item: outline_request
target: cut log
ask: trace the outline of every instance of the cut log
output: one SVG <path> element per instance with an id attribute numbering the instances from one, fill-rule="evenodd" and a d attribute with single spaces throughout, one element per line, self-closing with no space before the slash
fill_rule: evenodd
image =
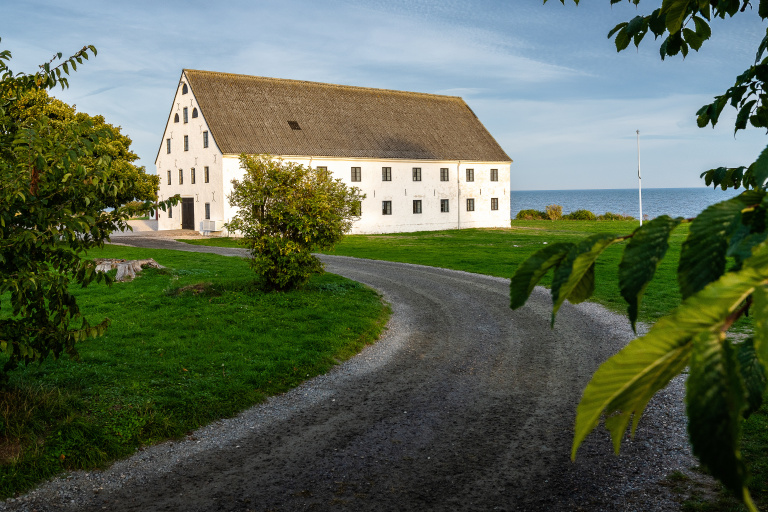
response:
<path id="1" fill-rule="evenodd" d="M 129 281 L 135 278 L 136 273 L 147 267 L 156 268 L 165 268 L 154 260 L 150 259 L 135 260 L 115 259 L 95 259 L 96 265 L 96 271 L 101 272 L 107 272 L 113 269 L 118 269 L 115 280 L 122 282 Z"/>

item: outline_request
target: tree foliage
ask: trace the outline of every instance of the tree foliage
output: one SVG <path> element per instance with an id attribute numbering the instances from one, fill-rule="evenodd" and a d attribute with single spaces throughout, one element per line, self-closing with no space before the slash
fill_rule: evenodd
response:
<path id="1" fill-rule="evenodd" d="M 238 213 L 227 226 L 228 230 L 241 232 L 245 244 L 251 251 L 251 266 L 262 278 L 268 288 L 282 290 L 298 287 L 306 283 L 313 273 L 322 273 L 322 263 L 310 252 L 332 248 L 351 227 L 353 220 L 359 215 L 360 203 L 364 197 L 355 186 L 350 188 L 323 168 L 313 168 L 263 155 L 253 156 L 241 155 L 240 163 L 245 172 L 243 180 L 233 180 L 233 191 L 229 197 L 230 204 L 238 208 Z"/>
<path id="2" fill-rule="evenodd" d="M 572 458 L 585 438 L 603 418 L 617 452 L 628 426 L 633 434 L 651 397 L 688 366 L 686 393 L 689 436 L 695 455 L 724 485 L 742 499 L 750 510 L 756 510 L 747 489 L 748 472 L 739 449 L 742 420 L 760 407 L 766 384 L 768 349 L 768 148 L 751 165 L 711 169 L 701 174 L 707 186 L 748 189 L 739 196 L 708 207 L 693 219 L 658 217 L 625 236 L 598 234 L 581 242 L 553 244 L 532 255 L 516 271 L 511 281 L 511 308 L 523 307 L 533 288 L 550 269 L 554 272 L 551 292 L 554 305 L 552 323 L 563 301 L 580 302 L 590 297 L 594 287 L 594 262 L 609 245 L 628 240 L 618 269 L 619 287 L 628 305 L 629 320 L 635 328 L 643 293 L 666 253 L 670 235 L 681 223 L 690 223 L 690 231 L 682 247 L 678 270 L 678 281 L 683 298 L 682 304 L 601 366 L 586 387 L 577 410 Z M 711 36 L 710 21 L 747 13 L 768 19 L 768 0 L 665 0 L 651 13 L 617 25 L 608 34 L 620 52 L 633 43 L 638 46 L 649 32 L 660 39 L 660 58 L 698 51 Z M 754 64 L 736 78 L 735 85 L 696 112 L 699 127 L 716 124 L 723 109 L 729 105 L 737 110 L 735 132 L 749 126 L 768 129 L 768 95 L 764 86 L 768 76 L 768 29 L 756 52 Z M 735 321 L 750 312 L 754 319 L 754 334 L 745 341 L 735 341 L 727 336 Z M 627 0 L 637 6 L 641 0 Z"/>
<path id="3" fill-rule="evenodd" d="M 33 74 L 13 73 L 9 67 L 11 51 L 0 51 L 0 235 L 0 350 L 9 357 L 0 375 L 3 380 L 18 364 L 66 354 L 77 357 L 76 342 L 102 334 L 109 324 L 108 318 L 92 326 L 85 318 L 69 288 L 72 283 L 86 286 L 93 282 L 110 282 L 106 275 L 95 272 L 95 265 L 84 257 L 87 250 L 103 245 L 113 231 L 127 228 L 126 219 L 154 206 L 147 200 L 139 208 L 120 206 L 124 198 L 137 196 L 120 164 L 120 146 L 129 164 L 128 139 L 98 118 L 73 114 L 67 105 L 48 100 L 45 91 L 56 86 L 67 87 L 67 75 L 97 50 L 89 45 L 65 60 L 60 52 Z M 24 110 L 31 101 L 40 107 Z M 158 205 L 163 209 L 175 199 Z"/>

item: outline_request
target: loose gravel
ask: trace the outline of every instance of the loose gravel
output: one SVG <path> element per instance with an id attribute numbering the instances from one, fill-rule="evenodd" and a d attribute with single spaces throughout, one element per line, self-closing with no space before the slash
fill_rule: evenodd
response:
<path id="1" fill-rule="evenodd" d="M 75 472 L 44 484 L 28 494 L 0 504 L 1 511 L 138 510 L 221 511 L 310 510 L 510 510 L 679 511 L 679 499 L 664 482 L 665 475 L 696 466 L 686 439 L 682 378 L 676 379 L 651 401 L 634 439 L 625 439 L 621 456 L 614 456 L 608 436 L 602 428 L 587 439 L 574 462 L 569 461 L 575 407 L 590 376 L 601 363 L 634 337 L 626 319 L 594 304 L 563 305 L 554 329 L 549 329 L 551 302 L 547 291 L 537 287 L 527 306 L 512 312 L 508 306 L 508 280 L 417 265 L 323 256 L 328 271 L 360 281 L 380 291 L 394 310 L 382 339 L 328 373 L 232 418 L 215 422 L 183 439 L 149 447 L 101 472 Z M 159 239 L 124 237 L 118 242 L 132 245 L 242 255 L 243 250 L 200 247 Z"/>

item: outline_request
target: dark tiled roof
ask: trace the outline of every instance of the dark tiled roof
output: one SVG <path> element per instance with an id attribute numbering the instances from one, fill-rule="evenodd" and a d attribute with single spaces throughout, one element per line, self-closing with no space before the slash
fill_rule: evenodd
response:
<path id="1" fill-rule="evenodd" d="M 511 160 L 461 98 L 457 97 L 357 87 L 194 70 L 183 70 L 217 146 L 225 154 L 258 154 L 344 157 L 461 160 L 503 162 Z"/>

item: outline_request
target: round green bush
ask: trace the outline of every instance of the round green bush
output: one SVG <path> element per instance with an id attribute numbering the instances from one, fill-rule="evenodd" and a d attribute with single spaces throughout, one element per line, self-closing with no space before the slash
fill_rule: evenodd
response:
<path id="1" fill-rule="evenodd" d="M 580 209 L 567 214 L 562 217 L 564 220 L 585 221 L 594 221 L 598 218 L 590 210 Z"/>
<path id="2" fill-rule="evenodd" d="M 611 221 L 620 220 L 637 220 L 633 217 L 628 215 L 617 214 L 610 212 L 606 212 L 606 213 L 597 217 L 597 220 L 607 220 Z"/>
<path id="3" fill-rule="evenodd" d="M 520 210 L 514 219 L 519 220 L 544 220 L 548 219 L 546 212 L 532 209 Z"/>

